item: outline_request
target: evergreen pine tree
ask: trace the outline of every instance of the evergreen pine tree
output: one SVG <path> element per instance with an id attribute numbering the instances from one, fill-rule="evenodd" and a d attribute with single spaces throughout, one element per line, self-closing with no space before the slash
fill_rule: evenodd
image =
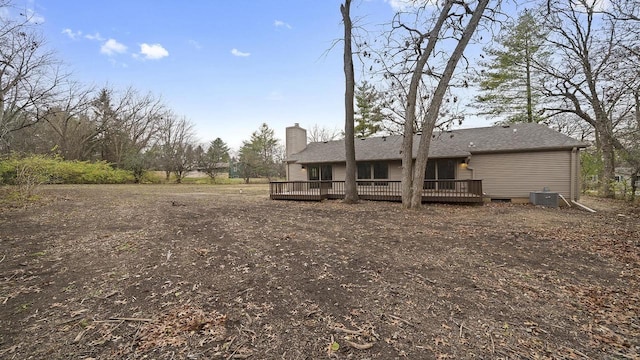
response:
<path id="1" fill-rule="evenodd" d="M 382 123 L 385 118 L 381 105 L 381 94 L 371 85 L 366 82 L 364 82 L 356 87 L 355 95 L 357 110 L 355 114 L 355 124 L 354 132 L 356 137 L 368 137 L 374 135 L 382 130 Z"/>
<path id="2" fill-rule="evenodd" d="M 515 22 L 504 27 L 498 37 L 496 46 L 485 49 L 488 55 L 488 60 L 480 63 L 483 67 L 477 79 L 480 90 L 480 94 L 475 97 L 475 106 L 480 110 L 478 114 L 500 117 L 505 117 L 507 122 L 538 122 L 541 118 L 535 113 L 540 96 L 538 89 L 541 82 L 541 76 L 536 70 L 536 64 L 544 63 L 548 57 L 542 46 L 546 35 L 535 16 L 529 11 L 524 11 Z"/>

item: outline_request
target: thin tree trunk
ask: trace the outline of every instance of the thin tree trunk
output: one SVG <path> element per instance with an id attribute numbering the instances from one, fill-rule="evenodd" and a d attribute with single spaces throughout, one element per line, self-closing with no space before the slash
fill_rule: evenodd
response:
<path id="1" fill-rule="evenodd" d="M 413 190 L 413 140 L 414 124 L 416 117 L 416 109 L 418 89 L 422 76 L 424 68 L 434 49 L 438 39 L 439 34 L 449 14 L 454 1 L 448 0 L 444 5 L 436 22 L 433 28 L 427 35 L 428 41 L 426 47 L 419 57 L 414 70 L 413 71 L 407 98 L 404 129 L 404 136 L 402 146 L 402 204 L 403 208 L 410 208 Z"/>
<path id="2" fill-rule="evenodd" d="M 429 148 L 431 140 L 431 135 L 440 112 L 440 108 L 451 78 L 452 77 L 458 62 L 476 29 L 490 0 L 480 0 L 469 21 L 463 32 L 460 40 L 448 61 L 442 76 L 439 81 L 426 114 L 422 128 L 423 134 L 420 139 L 417 158 L 414 165 L 413 174 L 413 187 L 410 207 L 415 209 L 420 207 L 422 203 L 422 192 L 426 167 L 428 159 Z"/>
<path id="3" fill-rule="evenodd" d="M 345 0 L 345 3 L 340 5 L 340 10 L 342 15 L 344 26 L 344 62 L 345 84 L 345 147 L 346 163 L 345 186 L 345 203 L 358 203 L 358 198 L 356 178 L 356 172 L 357 168 L 355 154 L 354 127 L 354 103 L 355 81 L 352 53 L 352 24 L 350 16 L 350 8 L 351 0 Z"/>
<path id="4" fill-rule="evenodd" d="M 631 176 L 631 193 L 630 200 L 632 203 L 635 199 L 635 194 L 637 190 L 637 185 L 636 185 L 639 178 L 639 174 L 638 169 L 635 169 Z"/>
<path id="5" fill-rule="evenodd" d="M 526 76 L 526 85 L 527 107 L 527 122 L 531 123 L 534 122 L 533 115 L 533 105 L 532 92 L 531 69 L 531 57 L 528 40 L 530 36 L 527 34 L 525 38 Z"/>

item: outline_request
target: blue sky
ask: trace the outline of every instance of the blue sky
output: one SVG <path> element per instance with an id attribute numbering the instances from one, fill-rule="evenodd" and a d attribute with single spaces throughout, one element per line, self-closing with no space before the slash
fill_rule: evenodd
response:
<path id="1" fill-rule="evenodd" d="M 343 35 L 338 0 L 237 0 L 231 1 L 121 0 L 101 1 L 79 0 L 25 0 L 24 4 L 42 23 L 42 30 L 50 46 L 67 65 L 77 80 L 99 86 L 108 84 L 120 90 L 128 86 L 160 96 L 177 113 L 185 116 L 194 123 L 198 139 L 205 143 L 219 136 L 235 150 L 264 122 L 274 129 L 280 139 L 284 139 L 284 128 L 297 122 L 306 129 L 316 124 L 330 128 L 343 128 L 344 118 L 343 98 L 344 86 L 341 43 L 327 53 L 334 41 Z M 400 0 L 354 0 L 352 12 L 355 17 L 365 16 L 361 23 L 374 26 L 389 20 L 394 12 L 393 5 Z M 475 122 L 466 125 L 489 125 L 491 121 Z"/>

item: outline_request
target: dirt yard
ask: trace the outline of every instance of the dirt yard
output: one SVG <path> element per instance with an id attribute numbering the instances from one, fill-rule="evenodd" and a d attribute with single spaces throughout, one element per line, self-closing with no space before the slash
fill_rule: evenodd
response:
<path id="1" fill-rule="evenodd" d="M 269 201 L 266 186 L 198 186 L 53 186 L 41 188 L 42 202 L 26 208 L 0 208 L 0 359 L 393 359 L 397 358 L 420 359 L 640 359 L 640 210 L 618 202 L 585 198 L 584 203 L 600 211 L 596 215 L 574 209 L 546 209 L 527 205 L 491 204 L 480 206 L 430 205 L 419 211 L 403 211 L 397 203 L 367 202 L 351 206 L 335 201 L 316 203 Z"/>

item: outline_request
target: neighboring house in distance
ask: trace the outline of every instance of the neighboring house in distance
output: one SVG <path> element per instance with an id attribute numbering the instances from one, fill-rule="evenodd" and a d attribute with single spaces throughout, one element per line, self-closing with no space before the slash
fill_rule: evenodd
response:
<path id="1" fill-rule="evenodd" d="M 215 164 L 216 178 L 229 178 L 230 166 L 230 162 L 219 162 Z M 201 178 L 210 176 L 202 169 L 197 169 L 189 172 L 186 177 Z"/>
<path id="2" fill-rule="evenodd" d="M 615 173 L 614 178 L 615 182 L 616 192 L 621 192 L 625 196 L 632 191 L 633 186 L 632 182 L 634 178 L 634 169 L 630 167 L 615 167 Z M 640 188 L 640 178 L 636 178 L 635 183 L 636 194 Z"/>
<path id="3" fill-rule="evenodd" d="M 631 182 L 633 175 L 633 168 L 629 167 L 616 167 L 615 170 L 614 180 L 618 183 L 625 183 L 630 186 L 631 186 Z M 636 181 L 636 186 L 640 187 L 640 179 L 639 179 L 637 180 Z"/>
<path id="4" fill-rule="evenodd" d="M 526 124 L 454 130 L 434 133 L 430 148 L 424 187 L 425 191 L 437 188 L 441 190 L 437 198 L 429 198 L 423 195 L 423 201 L 449 201 L 442 196 L 444 191 L 468 191 L 472 180 L 480 184 L 481 194 L 485 201 L 494 200 L 505 200 L 517 202 L 528 202 L 530 193 L 546 190 L 561 194 L 568 200 L 578 200 L 580 195 L 580 162 L 579 151 L 588 145 L 540 124 Z M 326 181 L 327 186 L 334 190 L 345 177 L 345 140 L 307 143 L 306 130 L 296 124 L 286 129 L 287 182 L 316 181 Z M 400 182 L 402 173 L 401 158 L 402 136 L 382 136 L 355 140 L 358 187 L 370 192 L 373 187 L 388 187 Z M 285 188 L 283 183 L 279 188 L 271 187 L 272 198 L 287 199 L 272 195 L 279 191 L 284 195 Z M 420 134 L 414 136 L 414 160 L 416 157 Z M 327 192 L 331 199 L 332 189 Z M 287 190 L 292 193 L 292 187 Z"/>
<path id="5" fill-rule="evenodd" d="M 631 187 L 631 184 L 633 169 L 629 167 L 616 167 L 614 171 L 614 184 L 623 184 L 627 186 Z M 594 189 L 599 186 L 599 175 L 591 175 L 585 181 L 587 188 Z M 640 188 L 640 177 L 636 182 L 636 187 Z"/>

